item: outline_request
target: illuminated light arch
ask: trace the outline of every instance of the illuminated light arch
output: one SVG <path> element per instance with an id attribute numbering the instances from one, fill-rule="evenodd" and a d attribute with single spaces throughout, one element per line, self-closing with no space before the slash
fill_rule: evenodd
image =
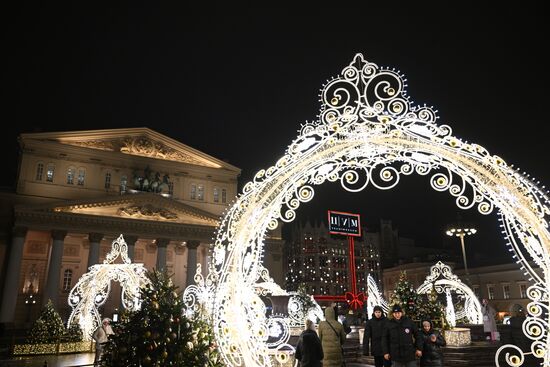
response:
<path id="1" fill-rule="evenodd" d="M 457 275 L 453 274 L 451 267 L 439 261 L 430 268 L 430 273 L 422 284 L 417 289 L 417 293 L 422 294 L 427 294 L 434 286 L 437 293 L 446 295 L 447 303 L 447 315 L 452 314 L 455 320 L 447 320 L 454 327 L 457 319 L 466 318 L 473 324 L 483 324 L 483 316 L 481 310 L 481 305 L 471 288 L 462 282 Z M 455 314 L 454 309 L 450 310 L 453 305 L 449 305 L 450 292 L 456 293 L 463 297 L 464 301 L 464 306 L 463 310 Z"/>
<path id="2" fill-rule="evenodd" d="M 384 298 L 379 289 L 373 277 L 369 274 L 367 278 L 367 287 L 368 291 L 367 306 L 367 317 L 371 316 L 373 312 L 373 308 L 378 305 L 382 307 L 384 313 L 388 316 L 389 310 L 389 306 L 387 302 Z"/>
<path id="3" fill-rule="evenodd" d="M 140 288 L 148 283 L 147 271 L 143 264 L 133 264 L 129 258 L 127 245 L 122 234 L 113 241 L 111 251 L 107 254 L 104 263 L 91 266 L 88 272 L 83 275 L 69 293 L 68 302 L 72 309 L 67 325 L 78 323 L 82 331 L 85 340 L 90 340 L 92 332 L 101 324 L 101 317 L 97 309 L 105 303 L 110 293 L 111 281 L 119 282 L 122 288 L 121 297 L 123 305 L 127 310 L 138 310 L 140 306 Z M 122 260 L 121 264 L 114 262 L 118 257 Z"/>
<path id="4" fill-rule="evenodd" d="M 379 189 L 390 189 L 397 185 L 401 177 L 413 174 L 430 175 L 431 187 L 438 191 L 449 191 L 460 209 L 476 208 L 482 214 L 489 214 L 497 207 L 509 248 L 534 284 L 528 290 L 530 302 L 524 330 L 532 342 L 530 352 L 541 358 L 545 367 L 550 367 L 549 338 L 550 238 L 547 219 L 550 214 L 548 194 L 533 181 L 481 146 L 453 136 L 450 126 L 436 124 L 436 111 L 429 107 L 413 105 L 406 93 L 405 79 L 398 71 L 380 68 L 358 54 L 350 64 L 342 70 L 342 75 L 327 82 L 320 95 L 322 106 L 318 121 L 303 124 L 298 136 L 289 146 L 284 156 L 272 166 L 259 171 L 226 213 L 219 227 L 213 250 L 213 264 L 209 276 L 216 284 L 212 301 L 214 332 L 222 358 L 228 366 L 273 366 L 266 340 L 268 326 L 263 306 L 259 306 L 255 285 L 262 276 L 262 259 L 266 232 L 276 228 L 279 220 L 290 222 L 295 219 L 297 207 L 313 198 L 315 185 L 339 181 L 346 190 L 353 192 L 361 191 L 370 184 Z M 544 276 L 539 276 L 526 261 L 530 258 L 541 268 Z M 523 352 L 509 346 L 518 359 L 523 359 Z"/>

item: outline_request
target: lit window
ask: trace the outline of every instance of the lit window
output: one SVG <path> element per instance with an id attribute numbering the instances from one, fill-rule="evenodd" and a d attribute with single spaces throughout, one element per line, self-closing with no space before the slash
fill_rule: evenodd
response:
<path id="1" fill-rule="evenodd" d="M 126 175 L 122 175 L 121 177 L 120 184 L 120 191 L 121 193 L 125 193 L 127 188 L 127 177 Z"/>
<path id="2" fill-rule="evenodd" d="M 54 173 L 55 167 L 53 164 L 48 164 L 47 170 L 47 174 L 46 181 L 51 182 L 53 182 L 54 177 Z"/>
<path id="3" fill-rule="evenodd" d="M 219 189 L 215 187 L 213 190 L 213 201 L 217 203 L 219 202 Z"/>
<path id="4" fill-rule="evenodd" d="M 37 181 L 41 181 L 43 176 L 44 164 L 42 163 L 38 163 L 36 171 L 36 179 Z"/>
<path id="5" fill-rule="evenodd" d="M 197 188 L 195 184 L 191 184 L 190 193 L 190 199 L 195 201 L 196 197 Z"/>
<path id="6" fill-rule="evenodd" d="M 204 199 L 204 186 L 202 185 L 198 185 L 197 188 L 197 200 L 203 201 Z"/>
<path id="7" fill-rule="evenodd" d="M 520 298 L 527 298 L 527 284 L 519 284 L 520 294 Z"/>
<path id="8" fill-rule="evenodd" d="M 227 191 L 226 189 L 222 189 L 222 203 L 226 203 L 227 201 Z"/>
<path id="9" fill-rule="evenodd" d="M 503 287 L 503 298 L 505 299 L 509 299 L 510 297 L 510 285 L 508 284 L 504 284 Z"/>
<path id="10" fill-rule="evenodd" d="M 80 168 L 78 174 L 78 179 L 77 184 L 81 186 L 84 185 L 85 175 L 85 170 L 82 168 Z"/>
<path id="11" fill-rule="evenodd" d="M 109 189 L 111 184 L 111 173 L 107 172 L 109 173 L 106 173 L 105 178 L 104 188 L 107 189 Z"/>
<path id="12" fill-rule="evenodd" d="M 168 182 L 169 195 L 173 195 L 174 189 L 174 183 L 172 182 Z"/>
<path id="13" fill-rule="evenodd" d="M 63 290 L 67 291 L 70 290 L 72 282 L 72 278 L 73 272 L 71 269 L 67 269 L 64 271 L 63 282 Z"/>
<path id="14" fill-rule="evenodd" d="M 74 168 L 70 167 L 67 171 L 67 184 L 74 184 L 74 175 L 75 171 Z"/>
<path id="15" fill-rule="evenodd" d="M 493 285 L 487 285 L 488 294 L 488 298 L 491 300 L 493 300 L 495 297 L 495 290 Z"/>
<path id="16" fill-rule="evenodd" d="M 474 285 L 473 287 L 473 291 L 476 297 L 480 298 L 480 289 L 478 285 Z"/>

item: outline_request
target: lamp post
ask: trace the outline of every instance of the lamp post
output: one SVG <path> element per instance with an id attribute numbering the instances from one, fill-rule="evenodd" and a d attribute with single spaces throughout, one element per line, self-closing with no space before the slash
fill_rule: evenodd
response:
<path id="1" fill-rule="evenodd" d="M 463 259 L 465 271 L 467 276 L 469 276 L 469 271 L 468 271 L 465 247 L 464 237 L 468 235 L 473 235 L 478 231 L 471 226 L 465 226 L 460 224 L 455 226 L 450 227 L 446 232 L 447 235 L 453 237 L 455 236 L 460 238 L 462 250 Z"/>
<path id="2" fill-rule="evenodd" d="M 32 282 L 29 286 L 25 295 L 25 304 L 27 305 L 28 309 L 27 311 L 26 322 L 30 321 L 31 310 L 33 305 L 36 304 L 36 300 L 34 288 Z"/>

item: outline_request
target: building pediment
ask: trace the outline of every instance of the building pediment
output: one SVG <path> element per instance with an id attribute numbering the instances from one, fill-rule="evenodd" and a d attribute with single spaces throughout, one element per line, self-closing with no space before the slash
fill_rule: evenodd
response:
<path id="1" fill-rule="evenodd" d="M 53 141 L 62 144 L 92 149 L 145 157 L 155 159 L 172 161 L 189 164 L 213 168 L 224 168 L 233 171 L 240 171 L 240 169 L 188 146 L 182 143 L 148 128 L 130 128 L 126 129 L 116 129 L 43 133 L 21 134 L 21 140 L 26 141 L 32 140 Z"/>
<path id="2" fill-rule="evenodd" d="M 24 211 L 33 211 L 37 213 L 48 213 L 46 212 L 71 214 L 77 216 L 88 216 L 113 217 L 118 219 L 139 220 L 162 222 L 177 224 L 196 225 L 214 227 L 218 225 L 218 218 L 213 214 L 193 207 L 163 196 L 159 194 L 147 193 L 138 193 L 112 197 L 113 196 L 98 199 L 73 201 L 48 204 L 32 207 L 25 207 Z M 16 208 L 16 210 L 21 210 L 24 208 Z"/>

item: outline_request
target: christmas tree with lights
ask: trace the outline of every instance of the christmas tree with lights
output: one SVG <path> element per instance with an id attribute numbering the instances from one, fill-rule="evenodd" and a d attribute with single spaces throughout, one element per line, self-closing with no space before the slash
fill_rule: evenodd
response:
<path id="1" fill-rule="evenodd" d="M 448 326 L 445 315 L 445 308 L 438 298 L 438 295 L 435 289 L 434 285 L 426 295 L 426 297 L 421 304 L 419 311 L 419 315 L 420 319 L 427 319 L 431 320 L 434 327 L 440 327 L 447 330 Z"/>
<path id="2" fill-rule="evenodd" d="M 402 271 L 401 273 L 395 289 L 392 294 L 390 305 L 394 305 L 397 304 L 401 306 L 404 314 L 411 319 L 416 320 L 422 319 L 420 314 L 423 306 L 423 301 L 407 278 L 406 271 Z"/>
<path id="3" fill-rule="evenodd" d="M 65 328 L 62 320 L 59 314 L 55 309 L 50 299 L 43 308 L 38 319 L 35 321 L 27 338 L 28 343 L 33 344 L 37 344 L 56 343 L 65 332 Z"/>
<path id="4" fill-rule="evenodd" d="M 181 295 L 177 293 L 177 288 L 166 273 L 152 272 L 148 274 L 150 281 L 149 285 L 142 289 L 140 295 L 142 302 L 140 310 L 132 313 L 123 312 L 120 323 L 114 326 L 115 335 L 111 336 L 110 341 L 106 347 L 104 354 L 104 360 L 107 366 L 170 366 L 193 367 L 205 366 L 212 367 L 222 366 L 218 355 L 214 347 L 213 333 L 209 323 L 198 315 L 193 318 L 189 318 L 184 315 L 184 307 Z"/>

